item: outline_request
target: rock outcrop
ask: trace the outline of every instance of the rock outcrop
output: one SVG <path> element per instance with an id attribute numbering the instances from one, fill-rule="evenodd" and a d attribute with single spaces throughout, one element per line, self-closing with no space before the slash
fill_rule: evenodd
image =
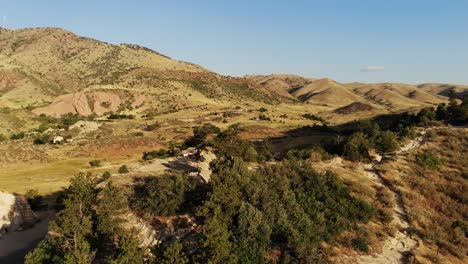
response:
<path id="1" fill-rule="evenodd" d="M 58 117 L 68 113 L 77 114 L 85 116 L 91 115 L 93 113 L 91 109 L 88 100 L 84 92 L 78 92 L 76 93 L 68 94 L 60 96 L 54 99 L 54 101 L 49 105 L 44 107 L 38 108 L 33 110 L 33 113 L 38 114 L 45 114 L 49 116 Z"/>
<path id="2" fill-rule="evenodd" d="M 37 222 L 37 217 L 31 209 L 25 197 L 4 192 L 0 192 L 0 238 L 4 233 L 23 229 L 33 225 Z"/>

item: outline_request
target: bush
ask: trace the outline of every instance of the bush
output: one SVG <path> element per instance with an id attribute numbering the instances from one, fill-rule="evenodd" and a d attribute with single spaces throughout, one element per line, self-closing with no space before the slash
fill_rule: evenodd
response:
<path id="1" fill-rule="evenodd" d="M 40 208 L 41 206 L 42 200 L 42 196 L 38 194 L 38 189 L 28 189 L 25 194 L 25 198 L 26 198 L 32 210 L 36 210 Z"/>
<path id="2" fill-rule="evenodd" d="M 368 253 L 369 251 L 369 247 L 366 240 L 362 238 L 356 238 L 351 241 L 352 246 L 357 250 Z"/>
<path id="3" fill-rule="evenodd" d="M 442 166 L 442 162 L 437 156 L 433 154 L 428 152 L 423 152 L 425 153 L 420 153 L 416 154 L 416 161 L 421 167 L 428 168 L 432 170 L 436 170 L 440 168 Z"/>
<path id="4" fill-rule="evenodd" d="M 23 139 L 25 137 L 25 133 L 23 132 L 18 132 L 20 133 L 15 133 L 10 136 L 10 139 L 15 140 Z"/>
<path id="5" fill-rule="evenodd" d="M 314 147 L 310 152 L 309 159 L 312 161 L 316 161 L 316 162 L 320 161 L 329 160 L 333 158 L 334 157 L 330 154 L 324 149 L 320 147 Z"/>
<path id="6" fill-rule="evenodd" d="M 258 154 L 254 147 L 250 147 L 248 148 L 247 148 L 244 154 L 244 160 L 248 162 L 254 162 L 258 160 Z"/>
<path id="7" fill-rule="evenodd" d="M 6 141 L 8 139 L 2 134 L 0 134 L 0 142 Z"/>
<path id="8" fill-rule="evenodd" d="M 118 172 L 122 174 L 128 173 L 129 171 L 128 167 L 126 165 L 122 165 L 119 169 Z"/>
<path id="9" fill-rule="evenodd" d="M 105 171 L 102 175 L 102 178 L 105 180 L 109 179 L 111 176 L 110 172 L 109 171 Z"/>
<path id="10" fill-rule="evenodd" d="M 164 159 L 169 157 L 174 156 L 175 151 L 173 149 L 172 151 L 170 150 L 168 151 L 164 149 L 159 149 L 161 150 L 155 151 L 144 152 L 143 155 L 142 159 L 145 160 L 152 160 L 157 158 L 160 159 Z M 180 151 L 179 152 L 180 154 Z"/>
<path id="11" fill-rule="evenodd" d="M 100 167 L 101 165 L 101 161 L 99 160 L 91 160 L 90 162 L 89 160 L 89 165 L 92 167 Z"/>
<path id="12" fill-rule="evenodd" d="M 108 116 L 108 119 L 112 120 L 113 119 L 134 119 L 134 115 L 118 114 L 113 113 Z"/>
<path id="13" fill-rule="evenodd" d="M 377 150 L 381 153 L 390 153 L 395 151 L 399 149 L 399 143 L 396 136 L 393 132 L 389 131 L 384 131 L 380 133 L 379 134 L 375 143 L 375 146 Z"/>
<path id="14" fill-rule="evenodd" d="M 344 147 L 344 157 L 349 160 L 352 161 L 367 161 L 370 159 L 369 152 L 368 154 L 370 144 L 368 139 L 366 135 L 360 132 L 358 132 L 353 134 L 348 138 L 347 142 Z"/>
<path id="15" fill-rule="evenodd" d="M 42 135 L 35 138 L 33 142 L 34 144 L 38 144 L 38 145 L 42 144 L 46 144 L 50 142 L 50 136 L 45 134 L 46 135 Z"/>
<path id="16" fill-rule="evenodd" d="M 132 134 L 134 135 L 132 136 L 138 137 L 140 137 L 144 136 L 143 132 L 136 132 Z"/>
<path id="17" fill-rule="evenodd" d="M 317 115 L 309 114 L 311 113 L 307 113 L 301 116 L 303 117 L 310 120 L 318 121 L 324 124 L 328 124 L 328 122 L 323 118 Z"/>
<path id="18" fill-rule="evenodd" d="M 147 125 L 144 129 L 144 130 L 149 131 L 153 131 L 159 128 L 160 127 L 159 123 L 155 123 L 153 124 Z"/>

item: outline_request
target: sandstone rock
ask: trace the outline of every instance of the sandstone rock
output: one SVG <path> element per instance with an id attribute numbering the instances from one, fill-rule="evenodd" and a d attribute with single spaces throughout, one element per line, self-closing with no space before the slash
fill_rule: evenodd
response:
<path id="1" fill-rule="evenodd" d="M 32 112 L 38 115 L 41 114 L 45 114 L 49 116 L 58 117 L 68 113 L 77 114 L 85 116 L 91 115 L 93 113 L 89 105 L 88 99 L 84 92 L 78 92 L 76 93 L 68 94 L 60 96 L 54 99 L 54 101 L 50 105 L 43 107 L 32 110 L 34 111 Z"/>
<path id="2" fill-rule="evenodd" d="M 37 220 L 37 217 L 31 209 L 25 197 L 4 192 L 0 192 L 0 237 L 6 232 L 16 231 L 34 225 Z"/>

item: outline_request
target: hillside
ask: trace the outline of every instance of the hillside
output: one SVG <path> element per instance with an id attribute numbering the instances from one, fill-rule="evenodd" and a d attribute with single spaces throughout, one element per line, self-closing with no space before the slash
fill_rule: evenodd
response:
<path id="1" fill-rule="evenodd" d="M 106 111 L 100 108 L 98 104 L 109 105 L 108 111 L 114 111 L 121 106 L 127 108 L 137 100 L 136 104 L 144 109 L 154 108 L 160 111 L 174 110 L 178 106 L 160 106 L 153 101 L 174 101 L 191 106 L 225 100 L 232 100 L 240 97 L 256 99 L 269 98 L 267 92 L 259 86 L 255 87 L 249 84 L 245 79 L 224 77 L 193 64 L 174 60 L 149 49 L 136 45 L 114 45 L 79 36 L 65 30 L 56 28 L 36 28 L 29 29 L 1 31 L 0 38 L 0 106 L 14 109 L 43 107 L 53 103 L 52 107 L 37 109 L 35 113 L 62 115 L 70 111 L 74 113 L 85 114 L 93 112 L 99 115 Z M 60 107 L 61 104 L 81 105 L 79 110 Z M 124 94 L 123 91 L 130 91 L 132 94 Z M 86 94 L 74 94 L 81 91 Z"/>
<path id="2" fill-rule="evenodd" d="M 435 90 L 425 89 L 421 87 L 406 84 L 394 83 L 371 84 L 355 83 L 342 84 L 328 78 L 322 79 L 317 79 L 305 78 L 292 75 L 275 74 L 266 76 L 246 76 L 250 79 L 253 80 L 270 91 L 282 96 L 289 96 L 299 101 L 317 105 L 324 105 L 332 107 L 342 107 L 350 104 L 354 102 L 365 103 L 374 107 L 391 111 L 400 111 L 425 106 L 433 106 L 447 100 L 439 95 L 449 95 L 447 94 L 440 94 Z"/>
<path id="3" fill-rule="evenodd" d="M 468 85 L 459 85 L 445 84 L 431 83 L 428 83 L 424 84 L 418 85 L 419 88 L 429 93 L 439 95 L 448 96 L 451 90 L 452 91 L 453 90 L 459 99 L 463 99 L 463 97 L 468 95 Z"/>
<path id="4" fill-rule="evenodd" d="M 386 84 L 363 84 L 359 83 L 343 84 L 327 78 L 323 79 L 307 78 L 289 74 L 261 75 L 250 75 L 243 78 L 225 77 L 194 64 L 175 60 L 152 50 L 136 45 L 123 44 L 115 45 L 75 35 L 71 32 L 57 28 L 31 28 L 18 30 L 8 30 L 0 32 L 0 108 L 9 109 L 6 118 L 12 120 L 9 124 L 3 123 L 5 127 L 18 127 L 20 123 L 28 123 L 23 119 L 30 115 L 44 114 L 57 117 L 70 113 L 86 116 L 92 114 L 99 116 L 112 112 L 126 112 L 138 115 L 172 113 L 180 111 L 201 109 L 212 110 L 220 109 L 236 105 L 254 106 L 282 104 L 285 111 L 304 111 L 321 112 L 325 115 L 333 116 L 335 109 L 355 103 L 366 104 L 376 110 L 368 115 L 390 112 L 396 112 L 428 106 L 434 106 L 446 100 L 442 95 L 448 94 L 442 87 L 453 87 L 433 84 L 417 86 L 390 83 Z"/>

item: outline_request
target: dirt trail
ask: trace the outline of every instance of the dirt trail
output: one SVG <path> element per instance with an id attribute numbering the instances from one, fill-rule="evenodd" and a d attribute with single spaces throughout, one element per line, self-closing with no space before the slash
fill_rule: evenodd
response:
<path id="1" fill-rule="evenodd" d="M 375 255 L 359 257 L 355 262 L 360 263 L 406 263 L 404 256 L 417 246 L 418 242 L 409 235 L 409 231 L 410 225 L 407 213 L 405 210 L 402 195 L 392 184 L 380 176 L 376 167 L 381 163 L 382 157 L 378 154 L 370 164 L 363 165 L 363 167 L 367 172 L 368 176 L 377 184 L 385 187 L 391 192 L 394 197 L 395 205 L 393 209 L 393 217 L 392 224 L 396 224 L 398 228 L 393 237 L 388 237 L 385 242 L 383 248 L 382 253 Z M 399 152 L 397 152 L 397 158 L 400 158 L 409 151 L 418 148 L 423 145 L 425 141 L 423 132 L 421 137 L 411 141 L 407 145 L 403 146 Z"/>

